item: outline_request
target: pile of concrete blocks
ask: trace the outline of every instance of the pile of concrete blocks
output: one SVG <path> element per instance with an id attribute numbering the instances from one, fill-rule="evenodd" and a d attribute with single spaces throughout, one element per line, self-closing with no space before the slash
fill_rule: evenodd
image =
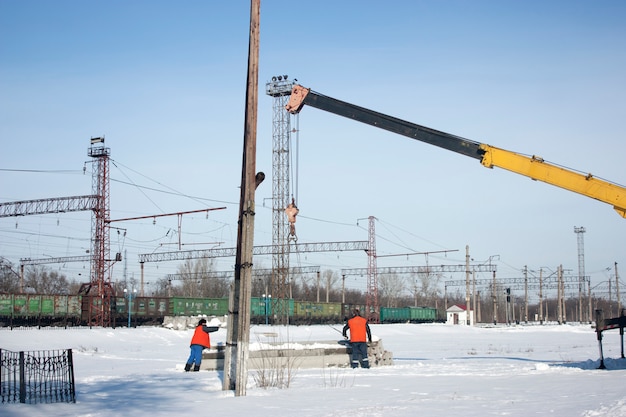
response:
<path id="1" fill-rule="evenodd" d="M 206 316 L 202 316 L 165 316 L 163 322 L 162 326 L 171 329 L 176 330 L 180 330 L 191 329 L 195 328 L 198 324 L 199 319 L 203 318 L 207 320 L 207 326 L 213 326 L 224 327 L 226 323 L 226 317 Z"/>
<path id="2" fill-rule="evenodd" d="M 316 342 L 280 342 L 262 343 L 260 350 L 250 350 L 248 369 L 252 370 L 285 368 L 302 369 L 337 367 L 349 367 L 351 360 L 351 349 L 349 345 L 339 341 L 318 341 Z M 381 339 L 369 343 L 368 354 L 371 367 L 393 365 L 393 356 L 391 352 L 385 350 Z M 213 348 L 204 350 L 201 370 L 224 370 L 224 345 L 219 345 Z"/>

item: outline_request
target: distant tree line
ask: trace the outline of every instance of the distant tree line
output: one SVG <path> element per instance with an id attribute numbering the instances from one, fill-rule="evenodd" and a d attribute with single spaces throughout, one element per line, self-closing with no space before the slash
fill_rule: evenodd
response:
<path id="1" fill-rule="evenodd" d="M 546 321 L 577 322 L 579 317 L 579 301 L 577 296 L 565 297 L 559 317 L 558 301 L 553 298 L 546 298 L 541 308 L 537 302 L 529 304 L 527 318 L 524 300 L 514 296 L 509 299 L 502 294 L 478 293 L 475 302 L 472 298 L 470 309 L 476 308 L 475 317 L 477 322 L 490 323 L 520 322 L 541 320 Z M 411 276 L 384 274 L 378 276 L 378 299 L 380 307 L 394 307 L 421 306 L 437 308 L 441 319 L 446 317 L 446 308 L 456 304 L 465 305 L 465 292 L 459 289 L 454 294 L 442 294 L 440 289 L 441 275 L 424 273 Z M 153 283 L 145 296 L 172 297 L 223 298 L 229 296 L 232 277 L 214 277 L 215 266 L 210 259 L 187 260 L 178 267 L 175 281 L 162 276 Z M 344 302 L 348 304 L 366 304 L 366 293 L 362 291 L 345 287 L 344 278 L 338 272 L 328 269 L 316 274 L 295 275 L 289 278 L 289 296 L 295 300 L 318 302 Z M 68 279 L 64 274 L 41 265 L 25 267 L 23 282 L 23 292 L 37 294 L 58 294 L 62 295 L 77 294 L 82 283 Z M 15 266 L 0 256 L 0 293 L 20 293 L 20 276 Z M 271 272 L 254 278 L 252 284 L 252 295 L 257 298 L 269 293 L 272 287 Z M 592 308 L 604 310 L 606 316 L 619 316 L 617 301 L 595 296 L 592 300 Z M 139 288 L 136 280 L 132 279 L 128 282 L 114 281 L 114 291 L 119 296 L 123 295 L 124 288 Z M 581 305 L 588 310 L 589 301 L 586 296 Z M 588 311 L 583 311 L 583 317 L 589 318 Z"/>
<path id="2" fill-rule="evenodd" d="M 25 293 L 46 294 L 59 294 L 64 295 L 73 294 L 77 294 L 81 283 L 68 279 L 64 274 L 41 265 L 35 266 L 30 265 L 25 268 L 22 286 Z M 0 259 L 0 293 L 19 293 L 21 277 L 14 265 L 4 259 Z"/>

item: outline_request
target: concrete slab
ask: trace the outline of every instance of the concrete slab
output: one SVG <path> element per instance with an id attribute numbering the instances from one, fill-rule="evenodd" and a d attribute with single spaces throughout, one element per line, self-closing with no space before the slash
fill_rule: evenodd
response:
<path id="1" fill-rule="evenodd" d="M 292 368 L 297 369 L 336 367 L 349 367 L 351 347 L 342 345 L 337 341 L 323 341 L 288 343 L 262 343 L 263 350 L 251 350 L 249 354 L 250 362 L 247 367 L 251 370 Z M 384 350 L 382 340 L 371 342 L 368 348 L 368 355 L 371 367 L 393 365 L 393 356 L 391 352 Z M 224 370 L 224 353 L 221 345 L 211 349 L 204 349 L 201 370 Z"/>

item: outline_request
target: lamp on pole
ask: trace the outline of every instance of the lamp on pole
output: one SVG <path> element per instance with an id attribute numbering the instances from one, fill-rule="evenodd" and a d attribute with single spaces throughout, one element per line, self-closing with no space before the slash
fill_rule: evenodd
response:
<path id="1" fill-rule="evenodd" d="M 269 300 L 271 300 L 271 295 L 263 294 L 264 305 L 265 317 L 265 324 L 268 325 L 268 315 L 269 307 L 268 309 Z"/>
<path id="2" fill-rule="evenodd" d="M 124 295 L 126 299 L 127 297 L 128 303 L 128 328 L 132 327 L 131 326 L 131 322 L 132 304 L 132 299 L 136 296 L 137 290 L 133 288 L 132 290 L 126 289 L 125 287 L 124 291 Z"/>

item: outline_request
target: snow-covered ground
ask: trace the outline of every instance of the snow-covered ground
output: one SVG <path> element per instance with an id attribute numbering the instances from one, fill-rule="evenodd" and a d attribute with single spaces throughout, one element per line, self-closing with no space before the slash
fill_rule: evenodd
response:
<path id="1" fill-rule="evenodd" d="M 373 333 L 394 356 L 394 365 L 369 369 L 300 369 L 293 372 L 290 388 L 284 389 L 265 389 L 257 387 L 251 370 L 245 396 L 235 397 L 233 391 L 222 391 L 222 372 L 210 371 L 184 373 L 183 366 L 189 352 L 188 345 L 192 331 L 154 327 L 103 329 L 30 329 L 0 330 L 0 348 L 16 351 L 73 348 L 75 369 L 77 400 L 76 404 L 0 404 L 0 416 L 58 417 L 79 416 L 83 417 L 128 416 L 145 417 L 196 415 L 295 416 L 524 416 L 539 415 L 562 416 L 626 416 L 626 359 L 621 359 L 620 335 L 617 330 L 605 332 L 603 343 L 607 370 L 598 370 L 599 351 L 595 333 L 590 325 L 559 325 L 470 328 L 462 326 L 397 324 L 372 326 Z M 253 326 L 251 332 L 252 349 L 270 332 L 278 332 L 281 340 L 298 341 L 337 340 L 341 326 L 315 326 Z M 226 328 L 211 334 L 213 344 L 225 341 Z"/>

